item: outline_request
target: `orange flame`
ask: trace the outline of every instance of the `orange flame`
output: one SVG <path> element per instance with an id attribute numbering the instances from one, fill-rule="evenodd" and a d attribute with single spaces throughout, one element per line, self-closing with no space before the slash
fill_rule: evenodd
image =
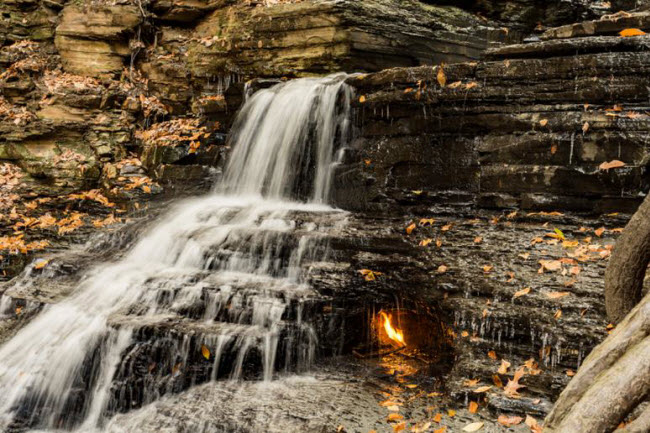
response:
<path id="1" fill-rule="evenodd" d="M 379 313 L 383 319 L 384 323 L 384 328 L 386 332 L 388 337 L 392 340 L 402 345 L 405 345 L 404 340 L 404 335 L 402 330 L 398 328 L 394 328 L 391 324 L 390 317 L 383 311 Z"/>

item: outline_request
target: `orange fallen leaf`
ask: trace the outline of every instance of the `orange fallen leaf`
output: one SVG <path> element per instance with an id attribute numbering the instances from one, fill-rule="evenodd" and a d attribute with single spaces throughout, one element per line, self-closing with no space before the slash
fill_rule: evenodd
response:
<path id="1" fill-rule="evenodd" d="M 510 427 L 515 425 L 519 425 L 523 420 L 523 418 L 522 417 L 514 416 L 500 415 L 497 420 L 498 423 L 506 427 Z"/>
<path id="2" fill-rule="evenodd" d="M 495 374 L 495 375 L 492 376 L 494 385 L 499 388 L 503 388 L 503 384 L 499 376 Z"/>
<path id="3" fill-rule="evenodd" d="M 433 419 L 436 423 L 440 423 L 442 419 L 442 415 L 441 413 L 437 413 L 433 418 Z"/>
<path id="4" fill-rule="evenodd" d="M 202 345 L 201 348 L 201 352 L 204 358 L 208 360 L 210 359 L 211 354 L 209 349 L 204 345 Z"/>
<path id="5" fill-rule="evenodd" d="M 489 273 L 493 270 L 493 266 L 489 265 L 486 265 L 482 267 L 484 273 Z"/>
<path id="6" fill-rule="evenodd" d="M 434 433 L 446 433 L 447 429 L 447 428 L 448 427 L 444 426 L 440 428 L 435 430 Z"/>
<path id="7" fill-rule="evenodd" d="M 404 418 L 401 414 L 397 413 L 390 413 L 387 418 L 389 422 L 390 421 L 396 421 L 401 420 Z"/>
<path id="8" fill-rule="evenodd" d="M 478 403 L 471 401 L 469 404 L 469 412 L 475 414 L 473 413 L 477 413 L 478 409 Z"/>
<path id="9" fill-rule="evenodd" d="M 546 126 L 548 123 L 548 119 L 541 119 L 543 120 L 539 120 L 541 121 L 539 122 L 541 126 Z"/>
<path id="10" fill-rule="evenodd" d="M 447 80 L 446 73 L 445 75 L 444 68 L 444 63 L 438 67 L 437 78 L 437 80 L 441 87 L 445 87 Z"/>
<path id="11" fill-rule="evenodd" d="M 571 377 L 575 376 L 575 372 L 573 370 L 569 369 L 565 371 L 567 376 Z"/>
<path id="12" fill-rule="evenodd" d="M 647 34 L 643 31 L 637 28 L 628 28 L 619 32 L 620 37 L 625 37 L 642 36 Z"/>
<path id="13" fill-rule="evenodd" d="M 437 272 L 441 274 L 446 272 L 448 269 L 448 267 L 444 265 L 440 265 L 437 271 Z"/>
<path id="14" fill-rule="evenodd" d="M 35 265 L 34 264 L 34 269 L 42 269 L 48 265 L 49 264 L 49 260 L 39 259 L 37 259 Z"/>
<path id="15" fill-rule="evenodd" d="M 609 162 L 603 162 L 599 167 L 600 170 L 604 170 L 607 171 L 614 168 L 619 168 L 624 167 L 627 165 L 623 162 L 618 160 L 613 160 Z"/>
<path id="16" fill-rule="evenodd" d="M 420 240 L 419 246 L 421 246 L 425 247 L 429 245 L 433 240 L 429 238 L 421 241 Z"/>
<path id="17" fill-rule="evenodd" d="M 479 236 L 475 238 L 474 241 L 475 244 L 480 244 L 483 240 L 483 238 Z"/>
<path id="18" fill-rule="evenodd" d="M 595 230 L 594 232 L 598 237 L 602 237 L 602 236 L 606 229 L 603 227 L 600 228 Z"/>
<path id="19" fill-rule="evenodd" d="M 528 287 L 526 288 L 525 288 L 514 293 L 516 294 L 513 295 L 513 299 L 515 299 L 528 294 L 530 293 L 531 289 L 532 288 Z"/>
<path id="20" fill-rule="evenodd" d="M 554 317 L 557 321 L 558 320 L 562 317 L 562 313 L 561 309 L 559 309 L 555 312 Z"/>
<path id="21" fill-rule="evenodd" d="M 529 415 L 526 416 L 525 424 L 530 428 L 532 433 L 542 433 L 543 431 L 542 427 L 538 424 L 537 420 Z"/>
<path id="22" fill-rule="evenodd" d="M 497 358 L 496 352 L 493 350 L 492 350 L 488 352 L 488 357 L 491 359 L 496 360 Z"/>
<path id="23" fill-rule="evenodd" d="M 406 229 L 406 233 L 409 235 L 416 229 L 417 225 L 415 223 L 411 223 Z"/>
<path id="24" fill-rule="evenodd" d="M 394 433 L 397 433 L 402 431 L 406 429 L 406 422 L 401 422 L 401 423 L 394 425 L 393 428 Z"/>
<path id="25" fill-rule="evenodd" d="M 366 102 L 366 98 L 363 94 L 362 96 L 360 96 L 359 101 L 360 103 L 364 103 Z"/>

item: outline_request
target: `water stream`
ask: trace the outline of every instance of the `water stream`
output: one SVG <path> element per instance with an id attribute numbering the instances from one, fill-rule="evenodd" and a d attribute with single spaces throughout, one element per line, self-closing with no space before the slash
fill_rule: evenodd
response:
<path id="1" fill-rule="evenodd" d="M 303 277 L 304 269 L 327 255 L 327 233 L 345 223 L 346 214 L 327 205 L 332 169 L 348 135 L 350 91 L 342 74 L 321 79 L 298 79 L 255 93 L 244 105 L 233 127 L 229 165 L 213 194 L 178 203 L 141 236 L 133 248 L 115 262 L 99 264 L 86 275 L 66 300 L 47 306 L 0 349 L 0 431 L 101 431 L 112 414 L 141 406 L 198 383 L 213 380 L 250 378 L 271 381 L 280 370 L 307 370 L 316 357 L 317 337 L 309 316 L 309 303 L 319 296 Z"/>

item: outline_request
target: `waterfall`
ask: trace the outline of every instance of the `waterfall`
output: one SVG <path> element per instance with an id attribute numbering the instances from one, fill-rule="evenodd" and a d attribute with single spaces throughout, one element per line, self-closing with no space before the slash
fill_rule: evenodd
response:
<path id="1" fill-rule="evenodd" d="M 163 218 L 146 231 L 131 250 L 114 262 L 101 264 L 90 270 L 66 300 L 44 307 L 36 317 L 0 348 L 0 431 L 31 429 L 75 431 L 97 431 L 110 413 L 149 403 L 162 395 L 200 381 L 223 378 L 240 379 L 247 375 L 271 381 L 279 365 L 307 369 L 315 355 L 316 335 L 303 309 L 316 294 L 304 279 L 302 269 L 325 255 L 324 233 L 345 221 L 345 214 L 326 205 L 336 150 L 344 146 L 349 130 L 350 88 L 344 84 L 344 74 L 320 79 L 299 79 L 257 92 L 243 105 L 231 132 L 232 153 L 222 180 L 210 195 L 177 203 Z M 314 220 L 305 222 L 305 214 L 312 215 Z"/>

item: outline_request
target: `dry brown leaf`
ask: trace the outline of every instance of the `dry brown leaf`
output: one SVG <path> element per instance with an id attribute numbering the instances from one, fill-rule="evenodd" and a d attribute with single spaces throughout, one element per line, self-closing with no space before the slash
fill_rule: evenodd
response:
<path id="1" fill-rule="evenodd" d="M 513 426 L 518 425 L 523 421 L 523 417 L 514 416 L 500 415 L 497 420 L 498 423 L 506 427 L 510 427 Z"/>
<path id="2" fill-rule="evenodd" d="M 546 295 L 548 298 L 553 299 L 559 299 L 570 295 L 572 293 L 568 292 L 557 292 L 553 291 L 555 292 L 547 292 Z"/>
<path id="3" fill-rule="evenodd" d="M 475 393 L 484 393 L 488 391 L 493 387 L 488 385 L 487 386 L 483 386 L 475 389 L 472 391 Z"/>
<path id="4" fill-rule="evenodd" d="M 499 376 L 495 374 L 495 375 L 492 376 L 494 385 L 499 388 L 503 388 L 503 384 Z"/>
<path id="5" fill-rule="evenodd" d="M 518 390 L 526 386 L 519 384 L 519 380 L 524 376 L 525 372 L 524 367 L 520 367 L 514 374 L 513 379 L 509 379 L 504 389 L 504 394 L 510 397 L 515 398 L 519 398 Z"/>
<path id="6" fill-rule="evenodd" d="M 532 288 L 528 287 L 526 288 L 525 288 L 514 293 L 516 294 L 513 295 L 513 299 L 515 299 L 528 294 L 530 293 L 531 289 Z"/>
<path id="7" fill-rule="evenodd" d="M 475 432 L 481 429 L 484 425 L 484 423 L 482 422 L 475 422 L 464 427 L 463 430 L 463 431 L 468 432 Z"/>
<path id="8" fill-rule="evenodd" d="M 509 368 L 511 365 L 511 363 L 506 360 L 502 360 L 498 370 L 497 369 L 497 373 L 506 375 Z"/>

